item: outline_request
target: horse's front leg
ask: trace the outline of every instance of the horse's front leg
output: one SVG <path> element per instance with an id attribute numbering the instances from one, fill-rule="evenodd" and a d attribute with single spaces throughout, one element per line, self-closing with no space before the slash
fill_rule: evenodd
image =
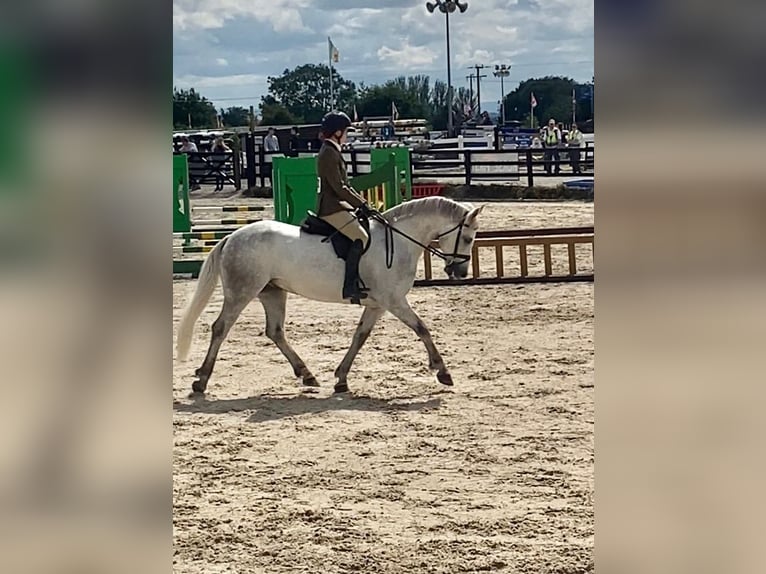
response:
<path id="1" fill-rule="evenodd" d="M 334 389 L 336 393 L 348 392 L 347 376 L 351 366 L 357 354 L 366 341 L 377 321 L 381 318 L 385 311 L 379 308 L 366 307 L 359 322 L 353 337 L 351 345 L 335 372 L 335 377 L 338 379 Z"/>
<path id="2" fill-rule="evenodd" d="M 414 312 L 405 299 L 387 306 L 387 310 L 413 330 L 423 342 L 427 350 L 429 358 L 429 369 L 437 371 L 437 380 L 441 383 L 449 386 L 453 385 L 452 378 L 447 369 L 442 358 L 433 341 L 429 331 L 418 315 Z"/>

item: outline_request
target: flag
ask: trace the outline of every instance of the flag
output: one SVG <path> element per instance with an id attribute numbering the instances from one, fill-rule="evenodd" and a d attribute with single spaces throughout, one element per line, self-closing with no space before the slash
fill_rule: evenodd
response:
<path id="1" fill-rule="evenodd" d="M 356 106 L 354 103 L 353 108 L 353 114 L 354 122 L 358 122 L 359 120 Z"/>
<path id="2" fill-rule="evenodd" d="M 533 93 L 531 93 L 531 107 L 533 108 L 537 106 L 537 102 Z"/>
<path id="3" fill-rule="evenodd" d="M 391 115 L 392 115 L 393 120 L 397 120 L 399 116 L 399 113 L 397 108 L 394 102 L 392 101 Z"/>
<path id="4" fill-rule="evenodd" d="M 339 61 L 339 51 L 334 45 L 328 36 L 329 52 L 329 58 L 331 62 L 336 63 Z"/>

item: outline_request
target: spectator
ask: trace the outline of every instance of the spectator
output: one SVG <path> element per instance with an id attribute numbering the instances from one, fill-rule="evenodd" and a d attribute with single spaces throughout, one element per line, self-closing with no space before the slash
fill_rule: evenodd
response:
<path id="1" fill-rule="evenodd" d="M 189 140 L 188 136 L 182 135 L 180 139 L 181 141 L 181 145 L 179 149 L 179 153 L 194 153 L 198 152 L 197 146 Z"/>
<path id="2" fill-rule="evenodd" d="M 224 154 L 229 153 L 232 151 L 224 142 L 222 137 L 217 137 L 214 142 L 211 152 L 212 156 L 211 159 L 215 170 L 216 186 L 214 191 L 222 191 L 224 186 L 225 178 L 225 164 L 226 158 Z"/>
<path id="3" fill-rule="evenodd" d="M 560 174 L 560 161 L 559 146 L 562 141 L 562 136 L 561 131 L 556 124 L 555 119 L 551 118 L 547 126 L 543 128 L 541 135 L 544 148 L 545 170 L 547 174 L 551 175 L 551 164 L 555 162 L 555 174 Z"/>
<path id="4" fill-rule="evenodd" d="M 298 157 L 299 153 L 300 144 L 299 131 L 297 127 L 293 127 L 291 130 L 291 133 L 288 145 L 289 151 L 289 155 L 292 157 Z"/>
<path id="5" fill-rule="evenodd" d="M 264 148 L 267 153 L 279 152 L 279 142 L 277 137 L 275 134 L 275 128 L 269 128 L 267 134 L 267 135 L 264 139 Z"/>
<path id="6" fill-rule="evenodd" d="M 179 149 L 179 153 L 189 154 L 190 153 L 198 153 L 197 145 L 189 140 L 188 136 L 182 135 L 180 139 L 181 141 L 181 145 Z M 200 189 L 200 186 L 197 180 L 192 175 L 193 170 L 191 169 L 192 165 L 199 162 L 195 159 L 189 158 L 188 161 L 189 169 L 189 176 L 190 190 L 193 191 Z"/>
<path id="7" fill-rule="evenodd" d="M 385 141 L 389 141 L 395 139 L 395 127 L 393 121 L 389 120 L 386 125 L 381 128 L 381 138 Z"/>
<path id="8" fill-rule="evenodd" d="M 481 115 L 481 119 L 479 125 L 493 125 L 493 123 L 490 117 L 488 111 L 484 110 Z"/>
<path id="9" fill-rule="evenodd" d="M 568 143 L 570 164 L 574 174 L 581 174 L 580 161 L 581 154 L 580 149 L 584 143 L 584 134 L 578 129 L 577 125 L 573 123 L 570 131 L 568 135 Z"/>
<path id="10" fill-rule="evenodd" d="M 267 134 L 264 138 L 263 147 L 265 154 L 265 164 L 263 167 L 263 174 L 264 178 L 268 178 L 273 186 L 273 181 L 272 177 L 273 173 L 273 155 L 279 153 L 279 141 L 275 133 L 275 128 L 268 128 Z"/>

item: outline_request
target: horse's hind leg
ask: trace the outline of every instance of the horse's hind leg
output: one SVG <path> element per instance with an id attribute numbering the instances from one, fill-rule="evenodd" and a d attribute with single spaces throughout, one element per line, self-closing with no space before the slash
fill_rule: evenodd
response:
<path id="1" fill-rule="evenodd" d="M 197 377 L 192 386 L 193 391 L 197 393 L 204 393 L 213 370 L 220 347 L 242 311 L 253 298 L 249 295 L 239 294 L 235 296 L 225 293 L 224 302 L 220 314 L 212 326 L 211 340 L 207 354 L 202 365 L 195 373 Z"/>
<path id="2" fill-rule="evenodd" d="M 286 313 L 287 292 L 276 287 L 268 286 L 258 296 L 264 308 L 266 319 L 266 335 L 273 341 L 290 363 L 293 368 L 295 376 L 302 378 L 303 385 L 315 387 L 320 385 L 305 364 L 288 342 L 284 333 L 284 324 Z"/>

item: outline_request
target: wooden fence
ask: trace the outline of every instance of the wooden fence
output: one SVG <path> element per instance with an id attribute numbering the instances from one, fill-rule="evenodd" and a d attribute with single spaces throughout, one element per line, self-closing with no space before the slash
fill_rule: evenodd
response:
<path id="1" fill-rule="evenodd" d="M 570 148 L 558 148 L 559 161 L 545 155 L 545 150 L 537 148 L 499 149 L 466 148 L 461 150 L 430 150 L 420 153 L 414 153 L 411 161 L 413 181 L 425 180 L 453 181 L 467 185 L 477 181 L 524 181 L 529 188 L 535 186 L 535 179 L 555 177 L 593 176 L 594 162 L 594 146 L 589 146 L 578 149 L 580 173 L 575 175 L 570 162 Z"/>
<path id="2" fill-rule="evenodd" d="M 415 286 L 468 285 L 545 282 L 592 282 L 594 278 L 593 267 L 594 227 L 577 227 L 531 230 L 493 231 L 478 232 L 473 248 L 471 260 L 472 276 L 462 280 L 434 279 L 431 256 L 428 252 L 424 252 L 425 279 L 415 281 Z M 564 272 L 555 273 L 551 247 L 556 245 L 565 245 L 567 249 L 567 266 Z M 530 273 L 530 265 L 528 249 L 531 246 L 542 246 L 544 273 Z M 509 274 L 505 264 L 506 249 L 517 249 L 519 254 L 519 274 Z M 576 248 L 578 244 L 590 245 L 590 255 L 591 264 L 586 271 L 582 271 L 582 267 L 578 267 L 578 252 Z M 482 273 L 480 250 L 494 249 L 494 274 L 486 269 Z"/>
<path id="3" fill-rule="evenodd" d="M 219 152 L 189 152 L 185 154 L 188 158 L 189 181 L 191 185 L 198 184 L 214 184 L 218 182 L 219 178 L 223 178 L 223 183 L 227 185 L 233 185 L 237 190 L 241 189 L 242 173 L 242 162 L 241 154 L 234 152 L 223 153 Z M 173 155 L 180 155 L 178 152 Z"/>
<path id="4" fill-rule="evenodd" d="M 411 168 L 413 183 L 433 181 L 469 185 L 476 182 L 497 182 L 522 181 L 529 187 L 533 187 L 537 179 L 555 177 L 593 176 L 594 164 L 594 146 L 590 144 L 579 149 L 581 174 L 574 173 L 570 161 L 570 148 L 558 148 L 559 160 L 546 159 L 545 150 L 538 148 L 501 149 L 468 147 L 460 149 L 434 149 L 411 152 Z M 247 180 L 248 187 L 271 185 L 271 169 L 273 153 L 268 153 L 250 137 L 245 140 L 244 168 L 241 173 Z M 365 150 L 352 149 L 344 151 L 350 178 L 370 171 L 370 152 Z M 317 150 L 306 150 L 299 155 L 315 154 Z M 557 163 L 561 173 L 556 173 Z"/>

